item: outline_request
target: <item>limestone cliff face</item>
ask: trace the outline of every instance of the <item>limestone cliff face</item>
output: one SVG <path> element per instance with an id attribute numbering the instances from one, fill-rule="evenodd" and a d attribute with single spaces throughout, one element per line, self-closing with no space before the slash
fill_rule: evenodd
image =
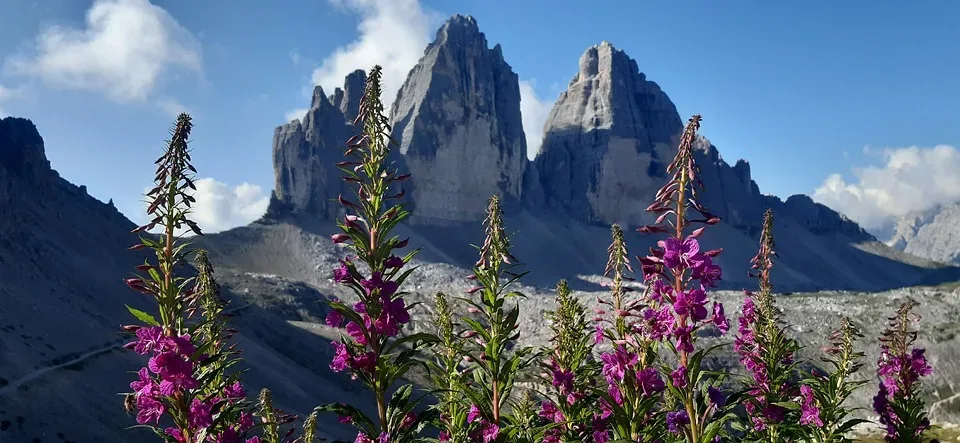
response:
<path id="1" fill-rule="evenodd" d="M 665 169 L 675 155 L 684 121 L 667 95 L 641 72 L 633 59 L 607 42 L 587 49 L 580 60 L 578 72 L 556 102 L 546 122 L 543 144 L 535 160 L 535 170 L 527 175 L 541 182 L 544 207 L 556 209 L 583 223 L 606 225 L 617 223 L 636 225 L 649 222 L 651 217 L 643 211 L 666 180 Z M 702 136 L 698 136 L 694 145 L 695 158 L 700 169 L 699 178 L 706 187 L 699 200 L 707 209 L 728 224 L 750 236 L 757 236 L 765 208 L 773 208 L 779 216 L 788 217 L 808 231 L 817 235 L 842 234 L 850 239 L 867 241 L 875 239 L 850 220 L 805 196 L 793 196 L 785 201 L 763 194 L 752 179 L 749 163 L 740 159 L 732 166 L 723 159 L 718 149 Z M 705 116 L 704 126 L 709 126 L 709 116 Z"/>
<path id="2" fill-rule="evenodd" d="M 660 87 L 640 73 L 635 61 L 609 43 L 604 42 L 587 50 L 580 59 L 578 72 L 552 108 L 544 128 L 544 141 L 535 161 L 547 206 L 561 209 L 574 218 L 589 223 L 638 223 L 644 216 L 642 202 L 650 200 L 662 182 L 664 170 L 675 151 L 676 136 L 682 131 L 682 122 L 674 105 Z"/>
<path id="3" fill-rule="evenodd" d="M 960 264 L 960 203 L 939 205 L 928 210 L 910 213 L 900 218 L 897 224 L 895 236 L 887 243 L 892 247 L 917 256 L 946 263 Z"/>
<path id="4" fill-rule="evenodd" d="M 332 97 L 327 97 L 320 86 L 315 87 L 311 106 L 302 122 L 296 120 L 275 129 L 273 144 L 273 159 L 275 175 L 275 187 L 267 213 L 267 217 L 279 217 L 286 214 L 309 214 L 324 218 L 335 218 L 340 208 L 334 201 L 345 189 L 336 163 L 343 160 L 346 141 L 354 134 L 352 120 L 347 120 L 344 111 L 355 117 L 365 78 L 363 71 L 357 71 L 347 76 L 344 89 L 338 88 Z"/>
<path id="5" fill-rule="evenodd" d="M 412 221 L 416 223 L 439 224 L 482 219 L 488 198 L 499 193 L 508 203 L 522 200 L 524 171 L 527 167 L 526 148 L 520 112 L 520 97 L 518 77 L 504 60 L 500 45 L 490 48 L 473 17 L 455 15 L 444 24 L 404 83 L 391 110 L 395 138 L 406 169 L 413 177 L 408 194 L 415 209 Z"/>

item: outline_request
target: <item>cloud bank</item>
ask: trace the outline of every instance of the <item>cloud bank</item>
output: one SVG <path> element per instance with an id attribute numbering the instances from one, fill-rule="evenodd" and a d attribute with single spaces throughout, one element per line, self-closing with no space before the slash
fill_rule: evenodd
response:
<path id="1" fill-rule="evenodd" d="M 202 60 L 200 46 L 195 37 L 183 27 L 165 10 L 145 0 L 96 0 L 86 13 L 83 29 L 64 26 L 49 26 L 36 37 L 31 54 L 23 54 L 7 59 L 5 68 L 14 74 L 39 79 L 49 86 L 99 93 L 116 102 L 144 101 L 151 97 L 166 74 L 175 69 L 202 72 Z"/>
<path id="2" fill-rule="evenodd" d="M 848 184 L 840 174 L 831 174 L 815 191 L 812 198 L 844 214 L 869 230 L 882 228 L 892 220 L 909 212 L 926 210 L 936 205 L 960 201 L 960 150 L 947 144 L 924 148 L 916 146 L 897 148 L 888 148 L 875 153 L 868 149 L 864 150 L 869 154 L 873 153 L 882 159 L 882 164 L 878 166 L 854 167 L 852 173 L 855 179 Z"/>
<path id="3" fill-rule="evenodd" d="M 259 186 L 247 183 L 243 183 L 233 187 L 212 178 L 203 178 L 195 180 L 196 189 L 192 196 L 197 200 L 193 207 L 192 219 L 196 222 L 205 233 L 217 232 L 248 224 L 263 216 L 267 209 L 269 202 L 269 194 Z"/>

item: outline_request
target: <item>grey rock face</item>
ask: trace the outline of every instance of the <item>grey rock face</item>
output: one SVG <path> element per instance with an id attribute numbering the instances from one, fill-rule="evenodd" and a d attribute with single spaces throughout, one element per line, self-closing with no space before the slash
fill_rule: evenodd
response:
<path id="1" fill-rule="evenodd" d="M 326 97 L 320 85 L 315 87 L 311 107 L 302 121 L 293 121 L 275 129 L 273 144 L 273 159 L 275 175 L 275 187 L 267 213 L 268 217 L 276 218 L 286 214 L 310 214 L 325 218 L 336 218 L 339 206 L 333 202 L 345 189 L 336 163 L 342 160 L 346 142 L 354 133 L 352 119 L 348 121 L 343 111 L 358 108 L 365 78 L 363 71 L 356 71 L 346 77 L 346 86 L 331 98 Z M 357 111 L 353 110 L 351 115 L 355 116 Z"/>
<path id="2" fill-rule="evenodd" d="M 359 105 L 363 95 L 365 87 L 366 77 L 365 71 L 358 69 L 346 76 L 345 79 L 344 89 L 336 88 L 334 95 L 331 97 L 331 101 L 344 115 L 348 123 L 352 123 L 356 119 L 359 109 Z"/>
<path id="3" fill-rule="evenodd" d="M 520 97 L 518 77 L 504 60 L 500 45 L 488 49 L 486 38 L 472 17 L 455 15 L 443 25 L 417 65 L 413 68 L 398 94 L 391 111 L 394 127 L 393 138 L 399 142 L 399 153 L 403 155 L 406 169 L 413 177 L 411 188 L 408 192 L 416 209 L 412 221 L 416 223 L 440 224 L 482 219 L 488 198 L 494 194 L 501 194 L 505 200 L 519 201 L 522 197 L 524 168 L 527 162 L 525 141 L 520 112 Z"/>
<path id="4" fill-rule="evenodd" d="M 588 223 L 639 222 L 644 218 L 640 202 L 650 200 L 662 182 L 663 172 L 675 151 L 676 136 L 682 131 L 682 122 L 674 105 L 658 85 L 639 72 L 636 62 L 606 41 L 587 50 L 580 59 L 579 70 L 554 105 L 545 124 L 543 144 L 535 160 L 547 205 L 561 208 L 574 218 Z"/>
<path id="5" fill-rule="evenodd" d="M 921 211 L 907 214 L 898 221 L 895 236 L 887 243 L 892 247 L 917 256 L 946 263 L 952 263 L 960 265 L 960 202 L 947 205 L 939 205 L 926 211 Z"/>

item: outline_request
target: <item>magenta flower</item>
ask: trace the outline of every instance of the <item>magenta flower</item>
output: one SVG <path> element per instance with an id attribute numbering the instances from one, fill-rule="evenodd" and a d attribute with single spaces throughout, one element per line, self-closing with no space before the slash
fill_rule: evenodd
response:
<path id="1" fill-rule="evenodd" d="M 159 354 L 151 358 L 148 362 L 148 369 L 161 377 L 160 392 L 166 396 L 172 395 L 177 389 L 192 389 L 198 386 L 197 382 L 192 376 L 193 364 L 174 352 L 167 351 Z"/>
<path id="2" fill-rule="evenodd" d="M 186 441 L 181 430 L 173 427 L 168 427 L 163 431 L 168 435 L 172 437 L 176 442 L 180 443 Z"/>
<path id="3" fill-rule="evenodd" d="M 710 403 L 711 403 L 719 408 L 723 407 L 726 403 L 726 397 L 717 387 L 710 386 L 708 389 L 708 396 Z"/>
<path id="4" fill-rule="evenodd" d="M 333 274 L 333 278 L 335 282 L 340 283 L 346 283 L 352 281 L 352 276 L 349 269 L 347 263 L 351 260 L 348 258 L 346 259 L 339 259 L 340 266 L 334 269 Z"/>
<path id="5" fill-rule="evenodd" d="M 212 425 L 211 405 L 205 403 L 195 398 L 191 404 L 189 409 L 188 422 L 192 429 L 200 429 L 208 427 Z"/>
<path id="6" fill-rule="evenodd" d="M 801 385 L 800 390 L 802 399 L 800 424 L 805 425 L 814 424 L 818 427 L 822 427 L 824 424 L 820 417 L 820 412 L 816 405 L 816 401 L 814 397 L 812 388 L 807 385 Z"/>
<path id="7" fill-rule="evenodd" d="M 399 332 L 400 326 L 409 322 L 411 318 L 406 308 L 403 298 L 399 298 L 391 300 L 385 296 L 382 299 L 383 306 L 380 316 L 376 319 L 375 324 L 377 331 L 381 334 L 388 337 L 396 336 Z"/>
<path id="8" fill-rule="evenodd" d="M 244 398 L 246 394 L 239 380 L 230 385 L 226 386 L 224 389 L 224 396 L 229 400 L 236 400 Z"/>
<path id="9" fill-rule="evenodd" d="M 331 327 L 338 328 L 342 326 L 344 319 L 343 315 L 339 311 L 335 310 L 331 310 L 327 315 L 325 319 L 325 324 Z"/>
<path id="10" fill-rule="evenodd" d="M 604 353 L 600 355 L 603 362 L 602 373 L 610 384 L 614 384 L 622 382 L 626 371 L 636 365 L 639 361 L 637 354 L 627 351 L 623 346 L 618 346 L 614 353 Z"/>
<path id="11" fill-rule="evenodd" d="M 481 413 L 478 407 L 474 404 L 472 404 L 468 412 L 467 418 L 467 422 L 470 423 L 481 417 Z"/>
<path id="12" fill-rule="evenodd" d="M 694 238 L 688 237 L 681 242 L 678 238 L 670 237 L 666 239 L 659 241 L 658 244 L 664 251 L 663 258 L 663 264 L 669 268 L 676 269 L 682 265 L 689 266 L 691 257 L 693 257 L 698 253 L 700 249 L 698 241 Z"/>
<path id="13" fill-rule="evenodd" d="M 159 420 L 166 410 L 165 406 L 161 402 L 150 396 L 141 396 L 136 400 L 138 412 L 136 419 L 139 424 L 146 424 L 150 422 L 159 423 Z"/>
<path id="14" fill-rule="evenodd" d="M 651 396 L 664 390 L 665 386 L 657 370 L 651 367 L 648 367 L 636 373 L 636 377 L 641 390 L 645 396 Z"/>
<path id="15" fill-rule="evenodd" d="M 334 357 L 328 367 L 335 372 L 341 372 L 347 369 L 352 363 L 352 358 L 345 344 L 339 341 L 335 341 L 331 343 L 333 345 L 335 352 Z"/>
<path id="16" fill-rule="evenodd" d="M 695 289 L 690 291 L 678 293 L 673 305 L 675 312 L 679 315 L 690 315 L 694 321 L 700 321 L 706 318 L 708 313 L 705 305 L 707 302 L 707 297 L 705 292 L 699 289 Z"/>
<path id="17" fill-rule="evenodd" d="M 384 266 L 387 268 L 399 268 L 403 267 L 405 263 L 404 263 L 403 259 L 397 256 L 390 256 L 386 261 L 385 259 Z"/>
<path id="18" fill-rule="evenodd" d="M 574 375 L 572 371 L 560 369 L 554 361 L 553 365 L 554 369 L 551 370 L 552 376 L 552 386 L 559 388 L 560 394 L 565 394 L 569 392 L 573 389 Z"/>
<path id="19" fill-rule="evenodd" d="M 693 352 L 694 350 L 691 333 L 693 328 L 689 326 L 679 326 L 674 328 L 673 334 L 676 339 L 676 347 L 678 351 L 685 352 Z"/>
<path id="20" fill-rule="evenodd" d="M 721 333 L 722 334 L 726 334 L 729 330 L 730 326 L 729 321 L 726 317 L 724 311 L 724 307 L 722 303 L 718 302 L 714 302 L 713 307 L 713 316 L 712 321 L 716 326 Z"/>
<path id="21" fill-rule="evenodd" d="M 498 425 L 490 423 L 484 423 L 484 426 L 482 430 L 483 443 L 490 443 L 496 440 L 499 434 L 500 429 Z"/>
<path id="22" fill-rule="evenodd" d="M 667 413 L 666 418 L 668 429 L 671 433 L 678 434 L 681 432 L 681 428 L 686 425 L 690 423 L 689 416 L 685 410 L 679 410 L 677 411 L 672 411 Z"/>
<path id="23" fill-rule="evenodd" d="M 141 355 L 145 355 L 150 352 L 155 352 L 160 348 L 162 339 L 164 338 L 162 328 L 158 326 L 154 326 L 152 327 L 141 327 L 136 332 L 137 341 L 127 344 L 126 347 L 131 347 L 137 353 Z"/>
<path id="24" fill-rule="evenodd" d="M 347 323 L 345 328 L 348 335 L 352 337 L 359 345 L 367 345 L 367 339 L 365 334 L 363 330 L 356 322 L 351 321 Z M 364 313 L 363 317 L 369 318 Z"/>
<path id="25" fill-rule="evenodd" d="M 356 355 L 351 362 L 351 368 L 359 372 L 372 373 L 376 366 L 376 354 L 372 352 L 367 352 L 367 353 Z"/>
<path id="26" fill-rule="evenodd" d="M 687 384 L 687 368 L 681 365 L 671 373 L 671 380 L 674 387 L 680 388 L 684 388 Z"/>
<path id="27" fill-rule="evenodd" d="M 130 383 L 130 387 L 134 390 L 135 396 L 138 400 L 142 396 L 155 397 L 160 395 L 159 387 L 155 381 L 150 377 L 148 368 L 144 367 L 138 371 L 139 380 Z"/>
<path id="28" fill-rule="evenodd" d="M 408 428 L 416 421 L 417 417 L 417 415 L 412 411 L 407 413 L 401 423 L 401 427 L 404 428 Z"/>

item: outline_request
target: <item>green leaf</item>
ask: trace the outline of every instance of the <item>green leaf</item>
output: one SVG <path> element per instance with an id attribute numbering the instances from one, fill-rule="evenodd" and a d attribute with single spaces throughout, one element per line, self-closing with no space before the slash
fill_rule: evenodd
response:
<path id="1" fill-rule="evenodd" d="M 129 306 L 130 305 L 125 305 L 129 312 L 133 315 L 138 319 L 152 326 L 160 326 L 159 322 L 151 315 L 143 311 L 134 308 Z"/>

